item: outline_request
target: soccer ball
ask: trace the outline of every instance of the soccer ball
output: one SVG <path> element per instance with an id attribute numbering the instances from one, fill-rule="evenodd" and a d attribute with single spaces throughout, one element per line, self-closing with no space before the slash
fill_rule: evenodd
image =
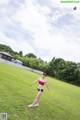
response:
<path id="1" fill-rule="evenodd" d="M 73 10 L 76 10 L 77 8 L 78 7 L 73 7 Z"/>

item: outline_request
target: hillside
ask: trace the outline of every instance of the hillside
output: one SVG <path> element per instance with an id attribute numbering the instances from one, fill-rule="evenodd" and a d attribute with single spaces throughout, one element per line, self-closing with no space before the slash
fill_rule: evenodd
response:
<path id="1" fill-rule="evenodd" d="M 10 52 L 14 52 L 13 51 L 10 46 L 5 45 L 1 44 L 0 45 L 0 51 L 5 51 L 6 53 L 6 51 Z"/>
<path id="2" fill-rule="evenodd" d="M 1 51 L 10 53 L 12 56 L 16 55 L 20 55 L 19 54 L 18 52 L 13 51 L 11 47 L 3 44 L 0 44 L 0 53 Z"/>
<path id="3" fill-rule="evenodd" d="M 8 120 L 79 120 L 80 118 L 80 88 L 69 84 L 64 83 L 52 78 L 48 77 L 47 76 L 47 80 L 51 89 L 51 92 L 50 92 L 45 88 L 43 95 L 41 97 L 41 102 L 40 107 L 32 108 L 28 108 L 27 105 L 33 102 L 36 92 L 37 84 L 31 87 L 29 87 L 30 82 L 31 83 L 39 77 L 41 76 L 37 74 L 29 71 L 28 71 L 15 67 L 0 63 L 0 113 L 7 113 L 8 115 Z"/>

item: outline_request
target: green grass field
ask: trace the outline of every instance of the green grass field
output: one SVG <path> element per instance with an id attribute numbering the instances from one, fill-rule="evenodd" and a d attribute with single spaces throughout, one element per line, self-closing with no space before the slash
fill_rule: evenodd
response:
<path id="1" fill-rule="evenodd" d="M 36 93 L 37 84 L 36 84 L 31 87 L 29 87 L 29 83 L 30 84 L 39 77 L 40 77 L 40 75 L 29 71 L 23 70 L 23 69 L 12 66 L 7 65 L 2 63 L 0 63 L 0 113 L 7 113 L 8 115 L 8 120 L 80 120 L 80 88 L 63 82 L 57 80 L 49 77 L 46 78 L 51 89 L 51 92 L 48 91 L 46 87 L 44 87 L 44 92 L 41 97 L 40 107 L 30 108 L 27 107 L 27 105 L 32 103 L 35 97 Z"/>

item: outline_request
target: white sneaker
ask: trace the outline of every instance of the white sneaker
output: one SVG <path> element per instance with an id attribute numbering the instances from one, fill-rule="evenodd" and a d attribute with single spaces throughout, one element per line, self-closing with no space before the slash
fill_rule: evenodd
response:
<path id="1" fill-rule="evenodd" d="M 29 107 L 33 107 L 35 105 L 31 104 L 29 105 L 27 106 Z"/>
<path id="2" fill-rule="evenodd" d="M 33 106 L 35 107 L 39 107 L 39 104 L 34 104 Z"/>

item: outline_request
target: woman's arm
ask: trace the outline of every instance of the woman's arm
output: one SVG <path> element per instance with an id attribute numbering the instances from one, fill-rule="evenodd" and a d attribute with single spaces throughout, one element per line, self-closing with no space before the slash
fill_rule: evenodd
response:
<path id="1" fill-rule="evenodd" d="M 50 91 L 50 89 L 47 82 L 45 82 L 45 84 L 48 90 Z"/>
<path id="2" fill-rule="evenodd" d="M 28 85 L 31 86 L 37 82 L 39 81 L 38 80 L 34 81 L 32 84 Z"/>

